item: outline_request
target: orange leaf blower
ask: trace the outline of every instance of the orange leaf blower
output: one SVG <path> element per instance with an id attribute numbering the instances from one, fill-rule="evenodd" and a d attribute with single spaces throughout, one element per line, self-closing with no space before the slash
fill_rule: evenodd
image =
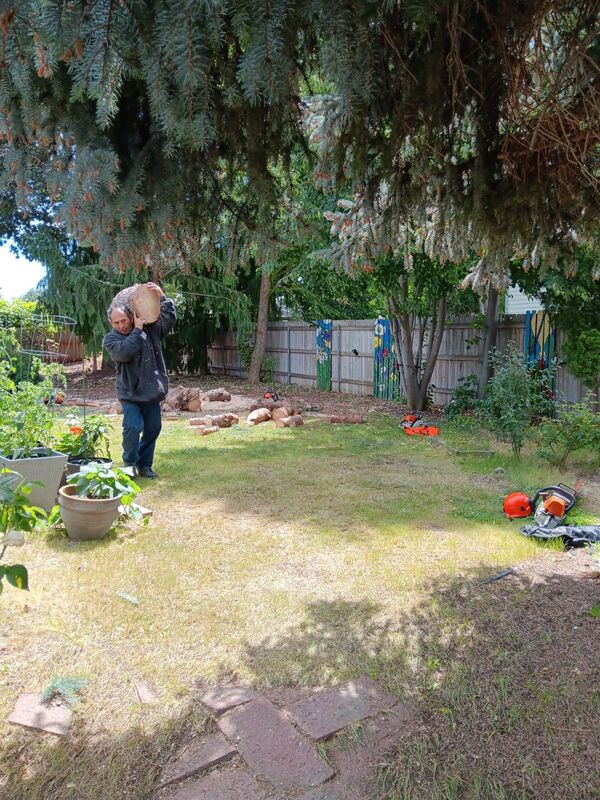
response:
<path id="1" fill-rule="evenodd" d="M 556 486 L 545 487 L 537 491 L 533 498 L 529 498 L 525 493 L 517 492 L 508 495 L 503 502 L 504 513 L 510 518 L 523 518 L 533 515 L 536 523 L 540 527 L 552 529 L 561 524 L 568 511 L 573 507 L 583 482 L 579 482 L 574 489 L 561 483 Z"/>

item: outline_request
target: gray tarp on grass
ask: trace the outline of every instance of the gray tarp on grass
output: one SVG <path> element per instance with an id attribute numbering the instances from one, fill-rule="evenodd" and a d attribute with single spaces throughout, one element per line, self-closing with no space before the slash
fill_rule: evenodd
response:
<path id="1" fill-rule="evenodd" d="M 534 525 L 528 525 L 521 528 L 521 533 L 525 536 L 544 539 L 564 538 L 568 544 L 574 545 L 588 543 L 600 543 L 600 525 L 583 526 L 563 525 L 550 529 Z"/>

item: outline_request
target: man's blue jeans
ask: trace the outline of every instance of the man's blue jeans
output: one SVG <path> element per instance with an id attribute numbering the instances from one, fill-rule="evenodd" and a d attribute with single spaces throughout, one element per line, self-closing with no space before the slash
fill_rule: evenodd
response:
<path id="1" fill-rule="evenodd" d="M 139 468 L 152 467 L 156 441 L 161 430 L 161 412 L 159 403 L 140 404 L 122 400 L 123 412 L 123 435 L 122 439 L 124 464 L 128 466 L 135 466 Z"/>

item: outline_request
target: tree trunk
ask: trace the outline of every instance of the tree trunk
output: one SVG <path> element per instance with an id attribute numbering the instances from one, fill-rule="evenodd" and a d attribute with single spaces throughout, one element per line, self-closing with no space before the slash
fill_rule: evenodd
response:
<path id="1" fill-rule="evenodd" d="M 410 315 L 400 311 L 393 297 L 388 297 L 388 316 L 390 320 L 391 328 L 402 379 L 403 389 L 406 395 L 407 405 L 415 411 L 418 403 L 418 394 L 417 371 L 414 359 L 412 344 L 412 327 Z"/>
<path id="2" fill-rule="evenodd" d="M 265 351 L 266 345 L 270 293 L 271 285 L 269 271 L 263 267 L 261 278 L 258 314 L 255 344 L 252 355 L 248 373 L 248 382 L 255 384 L 260 383 L 260 371 Z"/>
<path id="3" fill-rule="evenodd" d="M 420 330 L 416 345 L 418 352 L 414 353 L 412 323 L 411 316 L 400 311 L 392 298 L 388 298 L 388 310 L 396 351 L 399 356 L 399 362 L 407 404 L 411 410 L 416 412 L 425 410 L 429 385 L 438 356 L 444 331 L 447 303 L 446 297 L 440 300 L 437 308 L 428 319 L 432 320 L 429 333 L 426 359 L 422 352 L 424 345 L 424 331 Z M 425 368 L 421 374 L 418 364 L 425 362 Z"/>
<path id="4" fill-rule="evenodd" d="M 429 386 L 438 357 L 445 328 L 445 322 L 447 310 L 447 297 L 442 297 L 439 302 L 437 309 L 430 319 L 432 319 L 427 356 L 426 355 L 425 367 L 419 381 L 419 389 L 420 391 L 418 411 L 425 410 Z"/>
<path id="5" fill-rule="evenodd" d="M 114 374 L 116 368 L 115 363 L 110 356 L 106 350 L 103 350 L 101 374 Z"/>
<path id="6" fill-rule="evenodd" d="M 492 366 L 491 362 L 490 351 L 496 346 L 499 320 L 498 314 L 499 296 L 498 292 L 490 285 L 488 291 L 483 349 L 482 363 L 479 371 L 477 397 L 481 400 L 485 393 L 486 387 L 492 375 Z"/>
<path id="7" fill-rule="evenodd" d="M 92 355 L 92 372 L 96 372 L 98 368 L 98 364 L 97 353 L 94 351 Z"/>

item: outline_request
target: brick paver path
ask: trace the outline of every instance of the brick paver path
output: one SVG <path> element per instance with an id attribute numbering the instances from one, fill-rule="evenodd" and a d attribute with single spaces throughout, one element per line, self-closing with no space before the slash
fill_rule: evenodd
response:
<path id="1" fill-rule="evenodd" d="M 157 800 L 368 800 L 375 768 L 407 731 L 413 718 L 410 708 L 382 690 L 376 682 L 364 677 L 343 685 L 315 692 L 299 700 L 286 700 L 285 695 L 274 693 L 275 702 L 247 687 L 216 687 L 203 693 L 201 700 L 213 714 L 219 732 L 188 743 L 164 769 Z M 356 724 L 361 726 L 360 735 L 331 740 L 326 755 L 320 743 Z"/>

